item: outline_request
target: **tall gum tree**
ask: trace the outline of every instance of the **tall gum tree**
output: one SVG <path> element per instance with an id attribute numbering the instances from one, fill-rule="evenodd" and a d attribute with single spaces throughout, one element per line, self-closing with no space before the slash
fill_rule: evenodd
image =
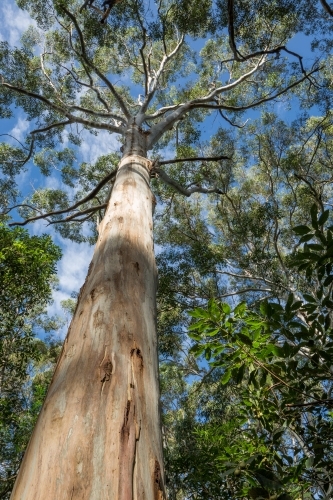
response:
<path id="1" fill-rule="evenodd" d="M 110 169 L 88 194 L 72 203 L 65 197 L 49 190 L 19 206 L 26 219 L 20 225 L 44 218 L 59 228 L 65 224 L 96 220 L 96 214 L 102 215 L 95 251 L 59 361 L 42 410 L 25 455 L 11 498 L 19 500 L 37 499 L 162 499 L 166 497 L 160 424 L 156 325 L 156 293 L 157 281 L 153 244 L 153 211 L 155 200 L 149 180 L 153 175 L 187 197 L 196 192 L 223 194 L 223 190 L 209 176 L 210 161 L 222 167 L 231 158 L 197 138 L 196 123 L 208 120 L 214 112 L 229 125 L 241 126 L 237 114 L 274 100 L 303 82 L 311 85 L 318 66 L 307 72 L 299 56 L 287 48 L 286 41 L 295 29 L 296 18 L 291 10 L 283 9 L 260 22 L 260 16 L 248 26 L 241 19 L 238 27 L 236 10 L 232 0 L 215 4 L 208 0 L 199 3 L 194 0 L 160 0 L 154 4 L 143 0 L 124 0 L 116 5 L 104 26 L 100 22 L 103 12 L 99 3 L 56 0 L 44 1 L 18 0 L 19 7 L 29 10 L 37 25 L 24 34 L 21 48 L 12 48 L 2 41 L 0 57 L 2 116 L 9 117 L 11 105 L 22 108 L 35 127 L 28 135 L 23 149 L 9 145 L 3 166 L 6 213 L 16 206 L 8 184 L 32 157 L 46 173 L 49 167 L 45 158 L 62 158 L 60 152 L 63 129 L 70 129 L 69 137 L 77 145 L 79 128 L 116 134 L 122 142 L 120 163 L 115 170 Z M 181 138 L 193 134 L 189 157 L 182 155 Z M 160 159 L 166 144 L 175 149 L 176 157 L 172 160 Z M 196 174 L 189 179 L 185 174 L 188 163 Z M 177 166 L 178 176 L 171 176 L 167 165 Z M 120 83 L 124 74 L 132 80 L 130 87 Z M 75 176 L 69 185 L 75 186 Z"/>

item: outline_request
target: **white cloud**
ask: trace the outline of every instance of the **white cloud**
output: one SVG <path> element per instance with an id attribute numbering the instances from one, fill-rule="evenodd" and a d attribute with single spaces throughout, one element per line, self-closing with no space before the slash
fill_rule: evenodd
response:
<path id="1" fill-rule="evenodd" d="M 15 126 L 10 132 L 10 134 L 18 140 L 18 141 L 23 142 L 25 138 L 27 130 L 28 130 L 30 125 L 29 121 L 19 116 L 17 122 Z"/>
<path id="2" fill-rule="evenodd" d="M 19 45 L 22 34 L 27 30 L 30 25 L 36 25 L 35 21 L 30 17 L 28 13 L 19 9 L 14 2 L 3 2 L 0 10 L 1 14 L 2 21 L 0 29 L 0 40 L 7 41 L 11 46 L 15 46 Z"/>
<path id="3" fill-rule="evenodd" d="M 63 250 L 63 256 L 58 266 L 59 288 L 69 295 L 73 291 L 79 291 L 80 287 L 83 285 L 92 256 L 93 252 L 93 247 L 88 244 L 72 242 L 68 240 L 63 240 L 62 248 Z"/>
<path id="4" fill-rule="evenodd" d="M 111 135 L 106 131 L 102 130 L 95 136 L 85 131 L 83 135 L 83 141 L 81 145 L 80 150 L 83 160 L 88 163 L 93 163 L 97 160 L 99 156 L 109 154 L 112 152 L 119 152 L 120 144 L 117 139 L 116 135 Z"/>
<path id="5" fill-rule="evenodd" d="M 94 247 L 87 244 L 80 244 L 61 239 L 61 245 L 63 255 L 58 264 L 58 271 L 57 275 L 59 280 L 58 289 L 53 292 L 53 302 L 48 309 L 49 316 L 58 315 L 63 317 L 64 313 L 61 307 L 61 301 L 68 299 L 72 292 L 78 292 L 83 285 L 87 274 L 88 268 L 92 258 Z M 65 337 L 66 331 L 59 332 L 61 337 Z M 57 236 L 55 239 L 59 239 Z"/>

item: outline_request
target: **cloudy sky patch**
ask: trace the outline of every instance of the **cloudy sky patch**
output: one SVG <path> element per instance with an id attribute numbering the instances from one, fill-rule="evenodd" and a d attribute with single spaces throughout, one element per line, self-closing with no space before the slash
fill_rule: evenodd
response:
<path id="1" fill-rule="evenodd" d="M 2 2 L 0 10 L 2 21 L 0 28 L 0 41 L 6 41 L 12 46 L 16 46 L 20 45 L 20 40 L 23 33 L 27 30 L 30 25 L 36 25 L 35 21 L 31 19 L 30 15 L 26 12 L 19 9 L 14 2 Z"/>

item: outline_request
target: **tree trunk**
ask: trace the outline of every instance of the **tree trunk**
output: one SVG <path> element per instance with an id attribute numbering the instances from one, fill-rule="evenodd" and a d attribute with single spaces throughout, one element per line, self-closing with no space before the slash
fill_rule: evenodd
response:
<path id="1" fill-rule="evenodd" d="M 133 134 L 130 154 L 128 145 L 120 165 L 105 217 L 100 225 L 98 242 L 58 364 L 43 407 L 25 455 L 11 498 L 17 500 L 85 500 L 159 500 L 165 498 L 160 424 L 158 370 L 156 328 L 156 290 L 157 280 L 153 246 L 152 223 L 153 194 L 150 189 L 150 162 L 140 154 L 144 149 L 133 147 Z"/>

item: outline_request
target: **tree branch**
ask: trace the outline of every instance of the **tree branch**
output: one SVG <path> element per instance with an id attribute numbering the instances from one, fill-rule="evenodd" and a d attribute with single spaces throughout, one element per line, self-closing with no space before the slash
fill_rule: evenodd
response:
<path id="1" fill-rule="evenodd" d="M 125 125 L 126 125 L 126 122 L 124 118 L 116 114 L 112 113 L 105 113 L 96 111 L 81 107 L 82 106 L 72 105 L 74 106 L 69 106 L 69 108 L 83 112 L 87 114 L 90 114 L 94 116 L 105 118 L 110 118 L 119 121 Z"/>
<path id="2" fill-rule="evenodd" d="M 308 73 L 303 77 L 271 96 L 267 96 L 260 99 L 247 105 L 241 106 L 229 106 L 225 104 L 221 104 L 221 105 L 205 103 L 206 102 L 198 103 L 194 101 L 190 104 L 190 108 L 193 109 L 203 108 L 210 109 L 223 109 L 229 111 L 243 111 L 257 106 L 275 99 L 277 98 L 304 81 L 310 76 L 321 69 L 321 67 L 317 67 L 309 73 Z"/>
<path id="3" fill-rule="evenodd" d="M 106 208 L 108 204 L 106 203 L 103 204 L 88 208 L 82 211 L 79 211 L 63 219 L 52 221 L 49 222 L 49 224 L 65 223 L 70 221 L 75 220 L 76 217 L 89 213 L 95 212 L 101 209 Z M 83 222 L 83 220 L 82 221 L 79 222 Z"/>
<path id="4" fill-rule="evenodd" d="M 234 59 L 238 62 L 242 62 L 259 56 L 273 54 L 278 54 L 282 51 L 284 51 L 291 55 L 295 56 L 299 61 L 302 73 L 306 74 L 303 65 L 303 57 L 296 53 L 287 49 L 285 45 L 281 45 L 272 49 L 257 51 L 250 54 L 243 56 L 237 48 L 235 40 L 234 19 L 234 0 L 228 0 L 228 22 L 229 44 L 232 51 L 234 55 Z M 325 0 L 320 0 L 323 6 L 326 4 L 327 8 L 330 9 L 328 5 Z M 326 11 L 333 15 L 332 9 Z"/>
<path id="5" fill-rule="evenodd" d="M 245 288 L 247 289 L 243 289 L 228 293 L 220 295 L 219 294 L 219 298 L 224 298 L 241 294 L 251 292 L 272 292 L 272 290 L 271 289 L 267 289 L 249 288 Z"/>
<path id="6" fill-rule="evenodd" d="M 103 186 L 113 178 L 117 174 L 117 169 L 112 172 L 103 178 L 91 192 L 85 197 L 77 202 L 73 205 L 65 209 L 55 211 L 44 214 L 34 217 L 29 218 L 22 222 L 13 222 L 8 225 L 11 226 L 18 225 L 23 226 L 30 222 L 48 217 L 55 215 L 58 215 L 66 213 L 75 209 L 79 206 L 89 201 L 96 196 Z M 9 213 L 13 209 L 19 206 L 24 206 L 22 205 L 17 205 L 11 208 L 5 213 Z M 35 210 L 37 208 L 29 207 Z"/>
<path id="7" fill-rule="evenodd" d="M 185 37 L 182 35 L 174 50 L 167 54 L 163 57 L 159 68 L 155 74 L 152 85 L 151 89 L 149 88 L 143 104 L 141 110 L 142 113 L 145 113 L 155 93 L 161 75 L 164 71 L 166 65 L 178 52 L 182 46 L 184 42 Z"/>
<path id="8" fill-rule="evenodd" d="M 223 194 L 223 191 L 215 187 L 213 188 L 204 188 L 200 186 L 196 185 L 188 189 L 183 187 L 180 183 L 173 179 L 168 176 L 165 171 L 155 166 L 152 170 L 155 174 L 156 172 L 160 178 L 167 184 L 171 186 L 179 192 L 184 195 L 188 197 L 192 195 L 193 193 L 198 192 L 206 194 L 211 193 Z"/>
<path id="9" fill-rule="evenodd" d="M 61 107 L 51 102 L 50 100 L 39 94 L 34 93 L 7 83 L 2 81 L 1 85 L 12 90 L 24 95 L 42 101 L 48 107 L 67 117 L 69 121 L 82 124 L 92 128 L 107 130 L 120 134 L 124 133 L 123 127 L 119 127 L 111 124 L 103 123 L 96 122 L 84 119 L 70 113 Z M 70 108 L 70 104 L 68 107 Z"/>
<path id="10" fill-rule="evenodd" d="M 150 149 L 160 138 L 163 134 L 173 126 L 175 122 L 181 118 L 184 114 L 192 109 L 197 108 L 230 109 L 233 107 L 227 107 L 209 104 L 206 104 L 213 101 L 221 94 L 231 90 L 250 77 L 254 73 L 264 64 L 265 61 L 262 57 L 259 62 L 248 72 L 242 75 L 235 81 L 227 85 L 214 89 L 207 95 L 201 98 L 196 98 L 189 102 L 176 105 L 174 111 L 159 122 L 154 128 L 154 130 L 148 138 L 148 149 Z M 151 118 L 145 116 L 145 120 Z"/>
<path id="11" fill-rule="evenodd" d="M 60 64 L 61 68 L 62 67 L 71 75 L 75 82 L 82 86 L 86 87 L 94 91 L 97 96 L 98 99 L 103 105 L 108 112 L 110 112 L 110 108 L 107 102 L 101 95 L 99 89 L 94 86 L 93 78 L 85 66 L 86 65 L 83 65 L 84 69 L 89 80 L 89 84 L 78 79 L 77 74 L 76 76 L 75 71 L 73 71 L 68 68 L 67 67 Z"/>
<path id="12" fill-rule="evenodd" d="M 87 55 L 85 45 L 84 38 L 82 32 L 74 15 L 65 7 L 61 4 L 61 8 L 67 15 L 72 21 L 75 27 L 79 37 L 81 49 L 81 55 L 76 51 L 71 42 L 71 46 L 75 53 L 83 58 L 84 60 L 95 72 L 107 86 L 117 101 L 120 107 L 126 118 L 130 118 L 130 114 L 127 108 L 123 99 L 118 93 L 111 82 L 105 76 L 90 60 Z"/>
<path id="13" fill-rule="evenodd" d="M 138 5 L 137 1 L 136 4 L 136 10 L 137 18 L 141 28 L 143 40 L 142 44 L 140 48 L 140 54 L 142 62 L 145 78 L 145 95 L 147 95 L 149 91 L 148 87 L 149 77 L 149 73 L 146 62 L 144 53 L 144 49 L 146 48 L 147 35 L 147 31 L 140 16 Z"/>
<path id="14" fill-rule="evenodd" d="M 194 161 L 207 161 L 205 162 L 218 161 L 224 159 L 229 160 L 232 158 L 224 155 L 219 155 L 221 156 L 209 157 L 198 157 L 178 158 L 170 160 L 165 160 L 161 161 L 156 159 L 156 163 L 154 162 L 158 168 L 159 165 L 171 164 L 183 162 Z M 153 166 L 152 171 L 155 167 Z"/>
<path id="15" fill-rule="evenodd" d="M 324 9 L 329 15 L 333 17 L 333 11 L 329 5 L 326 0 L 320 0 L 320 2 Z"/>
<path id="16" fill-rule="evenodd" d="M 27 157 L 23 160 L 14 160 L 18 163 L 21 163 L 23 167 L 30 159 L 32 155 L 33 151 L 34 143 L 34 139 L 32 139 Z M 0 136 L 9 136 L 16 140 L 18 142 L 19 142 L 23 149 L 27 149 L 20 141 L 10 134 L 0 134 Z M 7 161 L 6 163 L 8 163 Z"/>
<path id="17" fill-rule="evenodd" d="M 66 121 L 59 122 L 51 124 L 45 127 L 31 131 L 30 134 L 32 135 L 40 133 L 45 132 L 53 128 L 54 128 L 63 126 L 74 123 L 70 120 L 66 120 Z"/>
<path id="18" fill-rule="evenodd" d="M 221 109 L 218 110 L 218 111 L 222 118 L 230 124 L 232 126 L 241 129 L 245 127 L 248 120 L 246 120 L 244 124 L 240 125 L 237 124 L 231 121 L 228 117 L 223 114 Z"/>
<path id="19" fill-rule="evenodd" d="M 307 403 L 300 403 L 290 404 L 286 404 L 286 407 L 302 407 L 315 406 L 322 405 L 333 406 L 333 399 L 317 399 L 316 401 Z"/>

